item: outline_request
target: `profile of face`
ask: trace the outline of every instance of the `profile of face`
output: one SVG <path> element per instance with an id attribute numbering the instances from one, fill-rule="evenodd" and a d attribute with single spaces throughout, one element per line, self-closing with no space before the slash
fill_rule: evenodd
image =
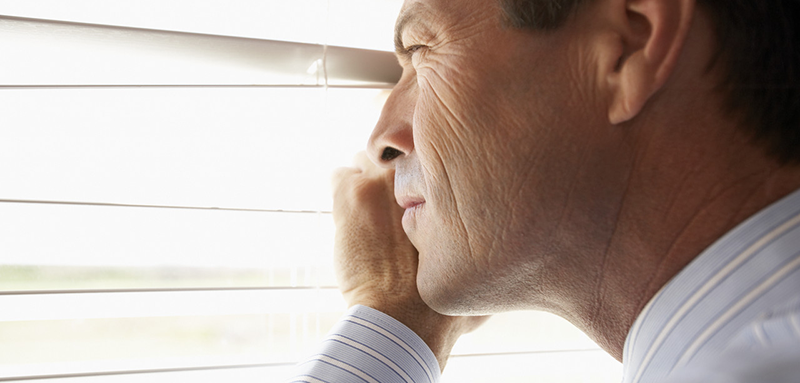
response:
<path id="1" fill-rule="evenodd" d="M 395 193 L 398 203 L 406 209 L 402 225 L 420 254 L 417 282 L 422 297 L 433 309 L 446 314 L 476 315 L 532 307 L 547 309 L 555 306 L 566 284 L 592 284 L 603 256 L 594 251 L 613 228 L 617 205 L 612 203 L 625 183 L 618 170 L 624 167 L 619 143 L 625 140 L 608 124 L 608 112 L 595 77 L 591 22 L 571 22 L 556 31 L 543 33 L 504 26 L 503 12 L 497 2 L 484 0 L 406 0 L 398 20 L 398 57 L 404 73 L 388 100 L 368 145 L 372 161 L 395 169 Z M 531 290 L 541 292 L 533 302 L 529 298 Z"/>

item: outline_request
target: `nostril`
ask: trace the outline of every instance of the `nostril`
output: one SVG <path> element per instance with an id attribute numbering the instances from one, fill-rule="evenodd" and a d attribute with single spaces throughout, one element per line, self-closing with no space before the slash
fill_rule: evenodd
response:
<path id="1" fill-rule="evenodd" d="M 394 148 L 390 147 L 386 147 L 383 151 L 381 155 L 381 160 L 386 161 L 390 161 L 396 158 L 402 154 L 404 154 L 402 152 Z"/>

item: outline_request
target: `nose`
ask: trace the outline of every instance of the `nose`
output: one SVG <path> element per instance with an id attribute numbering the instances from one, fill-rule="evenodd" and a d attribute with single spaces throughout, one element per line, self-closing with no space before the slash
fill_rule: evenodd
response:
<path id="1" fill-rule="evenodd" d="M 400 80 L 391 93 L 384 106 L 379 120 L 374 129 L 368 143 L 367 152 L 371 160 L 379 166 L 389 168 L 394 168 L 395 162 L 412 151 L 414 147 L 413 140 L 413 117 L 417 97 L 416 92 L 416 81 L 410 72 L 405 70 Z"/>

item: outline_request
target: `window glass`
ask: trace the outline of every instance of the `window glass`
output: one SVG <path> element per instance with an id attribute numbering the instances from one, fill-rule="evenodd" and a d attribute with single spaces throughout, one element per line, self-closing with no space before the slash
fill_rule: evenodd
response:
<path id="1" fill-rule="evenodd" d="M 0 216 L 15 219 L 0 219 L 0 252 L 3 256 L 0 266 L 0 291 L 99 289 L 132 289 L 335 286 L 332 269 L 333 225 L 330 214 L 314 213 L 278 213 L 243 211 L 113 207 L 70 205 L 1 203 Z"/>
<path id="2" fill-rule="evenodd" d="M 326 211 L 331 207 L 330 176 L 335 168 L 351 164 L 354 153 L 363 150 L 385 97 L 385 91 L 371 89 L 320 89 L 253 88 L 122 88 L 118 89 L 0 89 L 0 106 L 4 121 L 0 134 L 0 177 L 5 181 L 0 199 L 75 201 L 156 205 Z"/>

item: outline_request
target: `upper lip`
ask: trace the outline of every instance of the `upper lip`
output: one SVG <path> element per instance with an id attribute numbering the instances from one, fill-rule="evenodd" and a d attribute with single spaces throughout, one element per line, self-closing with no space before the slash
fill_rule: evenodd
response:
<path id="1" fill-rule="evenodd" d="M 425 203 L 425 199 L 420 191 L 420 185 L 418 181 L 419 177 L 415 177 L 415 173 L 406 168 L 411 165 L 408 163 L 397 165 L 401 167 L 396 170 L 394 177 L 394 192 L 397 203 L 404 209 L 408 209 L 421 204 Z"/>
<path id="2" fill-rule="evenodd" d="M 398 204 L 404 209 L 408 209 L 415 206 L 419 205 L 425 202 L 424 198 L 419 196 L 405 195 L 396 195 L 396 199 Z"/>

